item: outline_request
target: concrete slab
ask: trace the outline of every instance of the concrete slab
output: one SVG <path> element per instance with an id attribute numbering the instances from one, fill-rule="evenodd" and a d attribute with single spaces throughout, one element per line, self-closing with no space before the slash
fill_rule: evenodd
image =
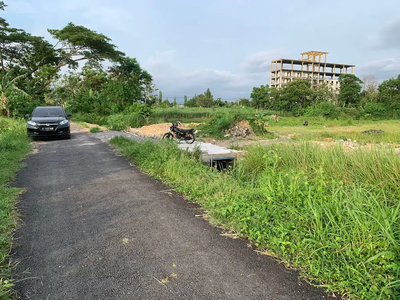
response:
<path id="1" fill-rule="evenodd" d="M 194 151 L 197 147 L 202 153 L 202 160 L 207 163 L 211 163 L 214 160 L 236 160 L 241 153 L 241 151 L 232 150 L 209 143 L 200 142 L 196 142 L 192 144 L 187 144 L 183 142 L 179 142 L 178 147 L 183 150 Z"/>

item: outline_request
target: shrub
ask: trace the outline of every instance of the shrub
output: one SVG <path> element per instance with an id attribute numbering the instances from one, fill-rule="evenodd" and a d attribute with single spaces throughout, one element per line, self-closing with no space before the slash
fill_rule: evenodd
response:
<path id="1" fill-rule="evenodd" d="M 96 133 L 101 131 L 99 127 L 91 127 L 90 130 L 91 133 Z"/>
<path id="2" fill-rule="evenodd" d="M 112 130 L 115 130 L 120 131 L 126 129 L 128 126 L 133 127 L 138 127 L 142 126 L 143 122 L 143 118 L 138 113 L 134 114 L 135 113 L 131 114 L 116 114 L 112 115 L 107 118 L 107 127 Z"/>
<path id="3" fill-rule="evenodd" d="M 380 118 L 385 118 L 387 115 L 387 109 L 384 105 L 377 103 L 370 103 L 370 102 L 365 104 L 364 109 L 365 117 Z"/>
<path id="4" fill-rule="evenodd" d="M 340 114 L 340 112 L 337 107 L 333 104 L 329 102 L 323 102 L 318 104 L 313 108 L 311 108 L 307 109 L 307 111 L 306 115 L 309 116 L 321 116 L 332 119 L 338 118 Z"/>
<path id="5" fill-rule="evenodd" d="M 203 134 L 207 134 L 211 136 L 220 138 L 224 136 L 224 131 L 230 128 L 231 124 L 232 124 L 236 121 L 235 119 L 235 115 L 228 113 L 219 113 L 221 114 L 217 114 L 210 119 L 205 125 L 201 126 L 201 131 Z"/>

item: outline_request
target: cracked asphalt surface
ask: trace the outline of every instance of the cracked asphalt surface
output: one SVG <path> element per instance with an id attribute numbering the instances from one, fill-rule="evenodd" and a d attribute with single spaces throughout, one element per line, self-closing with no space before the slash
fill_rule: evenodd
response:
<path id="1" fill-rule="evenodd" d="M 105 132 L 96 134 L 80 133 L 72 134 L 72 140 L 54 140 L 35 143 L 37 151 L 25 159 L 26 167 L 18 173 L 15 185 L 26 188 L 27 192 L 21 195 L 19 206 L 22 221 L 14 239 L 13 258 L 20 261 L 15 275 L 17 291 L 20 299 L 223 299 L 330 299 L 323 290 L 313 287 L 299 279 L 296 272 L 287 269 L 273 259 L 259 254 L 249 247 L 247 241 L 221 236 L 222 231 L 210 225 L 199 216 L 202 212 L 198 206 L 185 200 L 162 183 L 146 175 L 113 150 L 106 142 L 109 137 L 120 133 Z"/>

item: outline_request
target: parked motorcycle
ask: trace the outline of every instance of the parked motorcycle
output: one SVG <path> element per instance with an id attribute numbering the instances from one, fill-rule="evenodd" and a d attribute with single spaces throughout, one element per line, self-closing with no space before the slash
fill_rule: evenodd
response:
<path id="1" fill-rule="evenodd" d="M 186 143 L 191 144 L 195 141 L 195 132 L 197 132 L 193 129 L 189 129 L 185 130 L 178 127 L 178 122 L 174 122 L 173 121 L 172 126 L 169 127 L 169 132 L 168 132 L 163 135 L 163 139 L 171 139 L 175 138 L 179 140 L 184 140 Z"/>

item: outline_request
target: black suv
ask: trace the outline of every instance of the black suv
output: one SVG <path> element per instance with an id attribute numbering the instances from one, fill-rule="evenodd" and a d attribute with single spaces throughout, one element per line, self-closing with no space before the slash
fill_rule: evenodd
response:
<path id="1" fill-rule="evenodd" d="M 27 114 L 25 117 L 30 119 L 27 123 L 27 130 L 28 136 L 35 138 L 36 137 L 64 137 L 69 139 L 71 137 L 70 132 L 70 123 L 68 119 L 73 114 L 66 114 L 64 109 L 60 106 L 41 106 L 34 109 L 31 115 Z"/>

